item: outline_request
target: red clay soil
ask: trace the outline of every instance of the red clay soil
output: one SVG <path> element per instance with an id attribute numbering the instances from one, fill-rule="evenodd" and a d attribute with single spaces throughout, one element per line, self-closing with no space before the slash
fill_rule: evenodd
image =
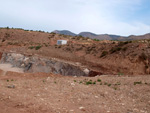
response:
<path id="1" fill-rule="evenodd" d="M 32 74 L 25 74 L 13 72 L 7 72 L 5 76 L 0 75 L 0 113 L 150 113 L 150 76 L 136 76 L 132 77 L 124 76 L 113 76 L 109 75 L 93 77 L 87 78 L 89 77 L 71 77 L 56 75 L 40 73 Z"/>
<path id="2" fill-rule="evenodd" d="M 121 42 L 113 41 L 93 41 L 93 40 L 81 37 L 76 37 L 70 36 L 51 33 L 46 33 L 39 31 L 28 31 L 17 29 L 0 29 L 0 50 L 1 52 L 8 51 L 21 53 L 29 55 L 39 55 L 43 57 L 47 57 L 56 58 L 69 62 L 80 63 L 88 68 L 92 69 L 100 73 L 105 74 L 110 74 L 114 75 L 117 74 L 122 73 L 125 75 L 141 75 L 150 74 L 150 52 L 149 54 L 150 48 L 150 40 L 132 41 Z M 68 44 L 62 46 L 56 45 L 56 43 L 58 39 L 63 39 L 68 40 Z M 36 49 L 40 45 L 40 49 L 36 50 Z"/>
<path id="3" fill-rule="evenodd" d="M 101 76 L 91 77 L 73 77 L 50 74 L 42 73 L 22 73 L 12 72 L 0 70 L 0 113 L 150 113 L 150 76 L 147 74 L 150 74 L 150 40 L 135 41 L 129 42 L 105 41 L 93 41 L 93 40 L 81 37 L 75 37 L 62 35 L 51 33 L 47 33 L 36 31 L 28 31 L 17 29 L 0 29 L 0 49 L 1 53 L 5 52 L 9 52 L 20 53 L 27 55 L 37 55 L 42 57 L 51 58 L 56 58 L 62 60 L 66 62 L 71 62 L 84 65 L 88 68 L 95 70 L 98 73 L 105 74 Z M 56 41 L 59 39 L 64 39 L 68 40 L 68 44 L 61 46 L 56 45 Z"/>

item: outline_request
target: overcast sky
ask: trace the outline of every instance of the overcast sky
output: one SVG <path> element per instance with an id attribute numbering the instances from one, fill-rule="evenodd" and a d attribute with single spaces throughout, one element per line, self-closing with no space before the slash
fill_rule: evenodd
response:
<path id="1" fill-rule="evenodd" d="M 0 27 L 4 27 L 8 26 L 10 27 L 27 29 L 32 30 L 42 30 L 50 32 L 54 30 L 69 30 L 73 32 L 78 33 L 83 31 L 87 31 L 99 34 L 114 34 L 127 36 L 128 35 L 141 35 L 146 33 L 150 33 L 150 0 L 0 0 Z"/>

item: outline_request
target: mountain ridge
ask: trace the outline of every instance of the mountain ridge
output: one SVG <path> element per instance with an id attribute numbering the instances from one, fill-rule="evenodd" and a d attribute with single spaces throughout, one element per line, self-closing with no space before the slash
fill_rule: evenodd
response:
<path id="1" fill-rule="evenodd" d="M 106 40 L 116 40 L 121 37 L 124 37 L 119 35 L 105 34 L 97 34 L 90 32 L 85 32 L 87 31 L 82 32 L 78 33 L 80 34 L 76 34 L 68 30 L 57 30 L 53 31 L 54 33 L 67 35 L 74 36 L 79 36 L 88 37 L 92 39 Z"/>
<path id="2" fill-rule="evenodd" d="M 68 30 L 57 30 L 53 31 L 54 33 L 67 35 L 74 36 L 80 36 L 87 37 L 92 39 L 105 40 L 115 40 L 122 41 L 135 40 L 146 39 L 150 39 L 150 33 L 149 33 L 142 35 L 136 35 L 124 36 L 109 34 L 97 34 L 90 32 L 86 32 L 88 31 L 81 32 L 78 34 L 76 34 Z"/>

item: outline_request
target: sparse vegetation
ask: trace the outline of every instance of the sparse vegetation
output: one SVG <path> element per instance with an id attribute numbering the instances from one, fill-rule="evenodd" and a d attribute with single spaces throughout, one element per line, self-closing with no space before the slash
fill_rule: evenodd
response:
<path id="1" fill-rule="evenodd" d="M 142 53 L 141 54 L 139 57 L 142 61 L 146 60 L 148 58 L 146 54 L 144 52 Z"/>
<path id="2" fill-rule="evenodd" d="M 109 88 L 111 85 L 112 84 L 108 84 Z"/>
<path id="3" fill-rule="evenodd" d="M 119 72 L 118 75 L 120 76 L 125 75 L 121 72 Z"/>
<path id="4" fill-rule="evenodd" d="M 107 55 L 109 53 L 107 51 L 103 51 L 100 57 L 103 57 Z"/>
<path id="5" fill-rule="evenodd" d="M 101 82 L 101 79 L 98 79 L 97 82 Z"/>
<path id="6" fill-rule="evenodd" d="M 93 84 L 92 81 L 88 81 L 87 80 L 86 85 Z"/>
<path id="7" fill-rule="evenodd" d="M 9 42 L 6 44 L 11 45 L 19 45 L 19 43 L 17 42 Z"/>
<path id="8" fill-rule="evenodd" d="M 33 46 L 31 46 L 27 48 L 31 49 L 34 49 L 36 47 Z"/>
<path id="9" fill-rule="evenodd" d="M 123 48 L 119 47 L 112 47 L 112 49 L 110 51 L 111 54 L 121 50 Z"/>
<path id="10" fill-rule="evenodd" d="M 40 45 L 38 46 L 37 47 L 36 45 L 35 50 L 39 50 L 42 46 Z"/>
<path id="11" fill-rule="evenodd" d="M 114 84 L 115 86 L 120 85 L 122 84 L 120 82 L 116 82 L 118 83 Z"/>
<path id="12" fill-rule="evenodd" d="M 115 87 L 112 89 L 117 90 L 117 88 Z"/>
<path id="13" fill-rule="evenodd" d="M 129 43 L 132 43 L 132 41 L 126 41 L 124 42 L 119 42 L 118 46 L 123 46 Z"/>
<path id="14" fill-rule="evenodd" d="M 134 85 L 141 84 L 143 83 L 140 81 L 138 82 L 134 82 Z"/>
<path id="15" fill-rule="evenodd" d="M 27 48 L 32 49 L 36 48 L 34 49 L 37 50 L 38 50 L 43 46 L 39 45 L 37 46 L 31 46 Z"/>
<path id="16" fill-rule="evenodd" d="M 95 41 L 101 41 L 98 39 L 92 39 Z"/>

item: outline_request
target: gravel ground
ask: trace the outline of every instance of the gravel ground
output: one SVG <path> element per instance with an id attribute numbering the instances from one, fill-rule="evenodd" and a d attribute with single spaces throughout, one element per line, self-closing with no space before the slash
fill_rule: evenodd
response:
<path id="1" fill-rule="evenodd" d="M 87 78 L 89 77 L 73 77 L 56 75 L 50 74 L 38 73 L 32 74 L 12 72 L 6 72 L 5 76 L 1 74 L 4 72 L 1 69 L 0 74 L 0 113 L 150 113 L 150 76 L 134 76 L 130 77 L 126 76 L 115 76 L 107 75 L 93 77 Z"/>

